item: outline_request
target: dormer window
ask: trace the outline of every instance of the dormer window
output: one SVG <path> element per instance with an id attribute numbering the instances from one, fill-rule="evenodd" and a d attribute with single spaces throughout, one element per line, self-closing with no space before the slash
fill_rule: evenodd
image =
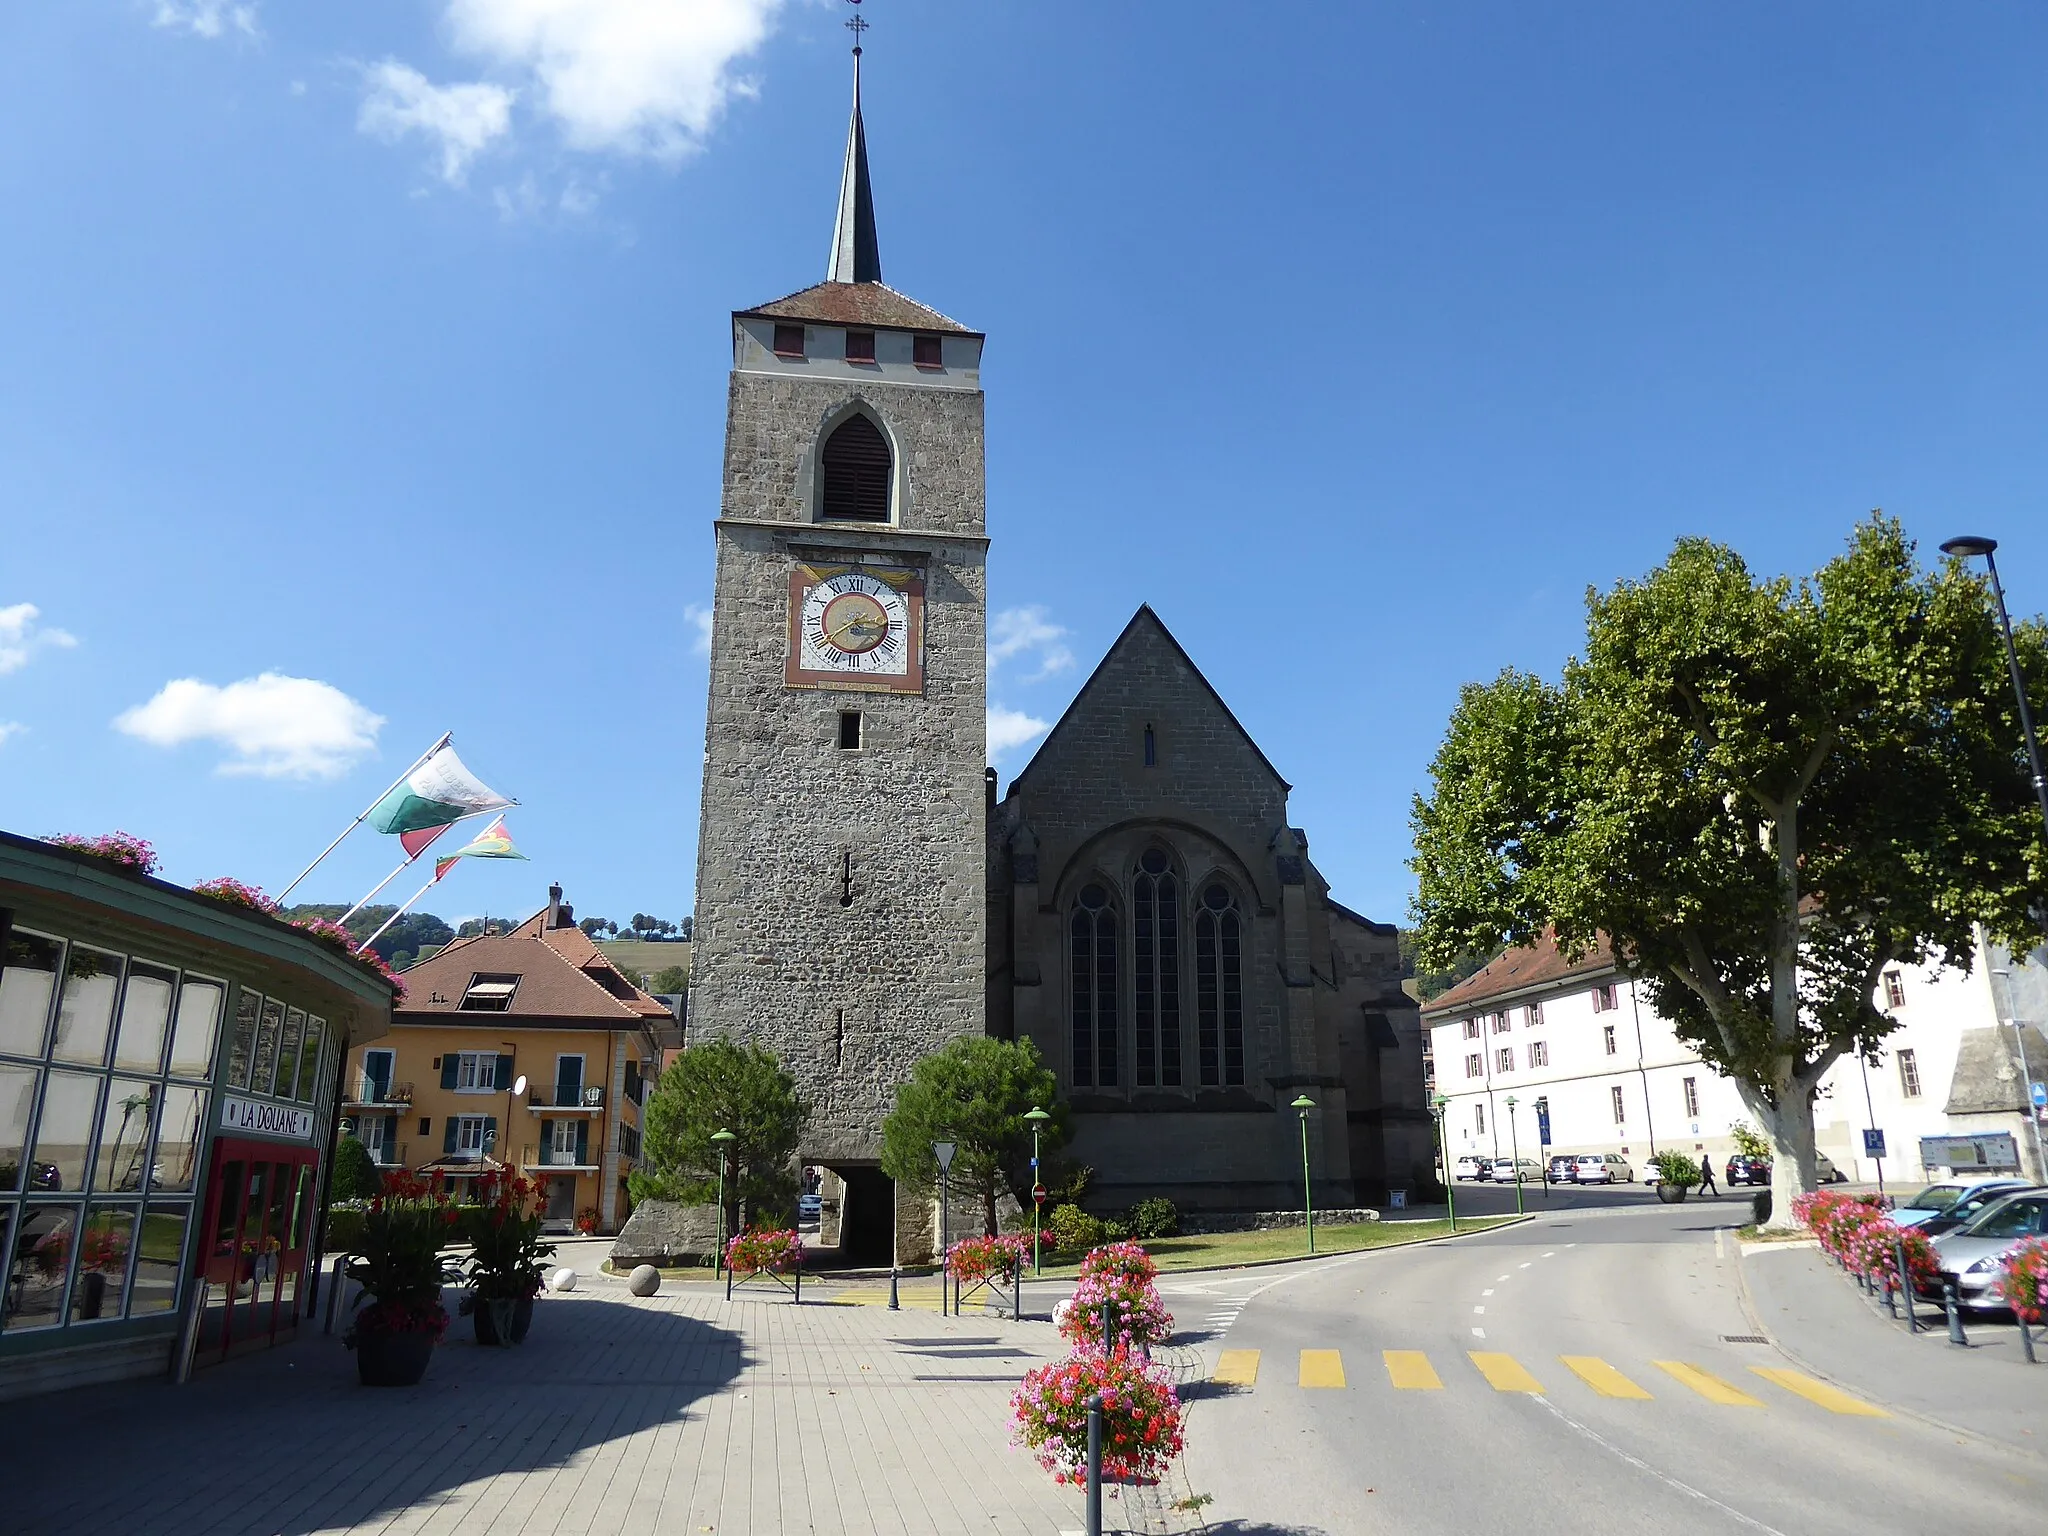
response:
<path id="1" fill-rule="evenodd" d="M 805 339 L 805 327 L 799 324 L 779 324 L 774 325 L 772 349 L 779 358 L 802 359 L 806 356 Z"/>
<path id="2" fill-rule="evenodd" d="M 913 363 L 917 368 L 936 370 L 943 368 L 941 339 L 938 335 L 918 335 L 913 337 Z"/>
<path id="3" fill-rule="evenodd" d="M 508 1010 L 520 979 L 517 975 L 476 974 L 458 1005 L 458 1011 L 504 1012 Z"/>
<path id="4" fill-rule="evenodd" d="M 845 358 L 849 363 L 875 363 L 875 333 L 871 331 L 850 330 L 846 333 Z"/>

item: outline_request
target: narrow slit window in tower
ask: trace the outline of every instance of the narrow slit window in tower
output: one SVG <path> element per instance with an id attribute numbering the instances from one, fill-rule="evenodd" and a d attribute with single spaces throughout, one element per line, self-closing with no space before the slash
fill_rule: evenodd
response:
<path id="1" fill-rule="evenodd" d="M 1156 766 L 1156 739 L 1153 725 L 1147 724 L 1143 731 L 1143 762 L 1146 767 Z"/>
<path id="2" fill-rule="evenodd" d="M 850 710 L 839 713 L 839 747 L 843 750 L 856 750 L 862 746 L 862 713 L 856 710 Z"/>
<path id="3" fill-rule="evenodd" d="M 853 900 L 852 894 L 851 853 L 849 849 L 842 853 L 841 887 L 840 904 L 843 908 L 850 908 Z"/>

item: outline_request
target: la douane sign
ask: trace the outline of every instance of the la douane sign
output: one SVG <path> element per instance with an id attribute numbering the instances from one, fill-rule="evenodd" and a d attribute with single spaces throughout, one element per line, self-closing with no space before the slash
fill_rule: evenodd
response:
<path id="1" fill-rule="evenodd" d="M 222 1128 L 227 1131 L 240 1131 L 304 1141 L 310 1139 L 315 1118 L 310 1110 L 230 1096 L 223 1103 Z"/>

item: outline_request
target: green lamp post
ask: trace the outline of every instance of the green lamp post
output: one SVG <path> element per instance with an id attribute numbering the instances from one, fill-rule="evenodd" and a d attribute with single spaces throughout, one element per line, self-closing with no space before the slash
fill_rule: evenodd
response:
<path id="1" fill-rule="evenodd" d="M 1315 1252 L 1315 1246 L 1307 1116 L 1309 1110 L 1316 1107 L 1315 1102 L 1303 1094 L 1290 1103 L 1300 1113 L 1302 1153 L 1304 1177 L 1305 1218 L 1308 1251 L 1312 1256 Z"/>
<path id="2" fill-rule="evenodd" d="M 1510 1093 L 1505 1099 L 1510 1118 L 1511 1140 L 1511 1155 L 1515 1169 L 1515 1184 L 1518 1215 L 1525 1214 L 1523 1181 L 1518 1152 L 1518 1140 L 1515 1116 L 1516 1097 Z"/>
<path id="3" fill-rule="evenodd" d="M 1445 1122 L 1448 1098 L 1440 1092 L 1433 1101 L 1431 1110 L 1437 1129 L 1443 1171 L 1450 1231 L 1456 1233 L 1456 1224 L 1454 1194 L 1454 1172 L 1449 1153 Z"/>
<path id="4" fill-rule="evenodd" d="M 709 1138 L 718 1148 L 718 1242 L 716 1272 L 722 1272 L 726 1245 L 726 1208 L 724 1204 L 724 1186 L 726 1162 L 729 1145 L 738 1139 L 729 1130 L 721 1128 Z"/>
<path id="5" fill-rule="evenodd" d="M 1040 1107 L 1035 1106 L 1022 1117 L 1032 1127 L 1033 1149 L 1031 1164 L 1033 1203 L 1032 1235 L 1033 1239 L 1033 1276 L 1042 1275 L 1042 1259 L 1040 1241 L 1040 1214 L 1043 1206 L 1038 1194 L 1042 1186 L 1040 1159 L 1040 1140 L 1042 1128 L 1052 1117 Z"/>

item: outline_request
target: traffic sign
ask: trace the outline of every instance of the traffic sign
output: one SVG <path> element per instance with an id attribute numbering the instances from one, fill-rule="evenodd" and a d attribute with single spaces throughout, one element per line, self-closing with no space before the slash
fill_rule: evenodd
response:
<path id="1" fill-rule="evenodd" d="M 956 1153 L 957 1144 L 952 1142 L 934 1142 L 933 1152 L 942 1172 L 948 1171 Z"/>
<path id="2" fill-rule="evenodd" d="M 1887 1155 L 1885 1133 L 1882 1129 L 1872 1129 L 1863 1130 L 1863 1145 L 1864 1155 L 1874 1158 L 1881 1159 Z"/>
<path id="3" fill-rule="evenodd" d="M 1047 1191 L 1043 1185 L 1034 1185 L 1032 1192 L 1034 1203 L 1042 1205 L 1047 1197 Z"/>
<path id="4" fill-rule="evenodd" d="M 2036 1081 L 2031 1084 L 2032 1102 L 2037 1109 L 2048 1107 L 2048 1083 Z"/>

